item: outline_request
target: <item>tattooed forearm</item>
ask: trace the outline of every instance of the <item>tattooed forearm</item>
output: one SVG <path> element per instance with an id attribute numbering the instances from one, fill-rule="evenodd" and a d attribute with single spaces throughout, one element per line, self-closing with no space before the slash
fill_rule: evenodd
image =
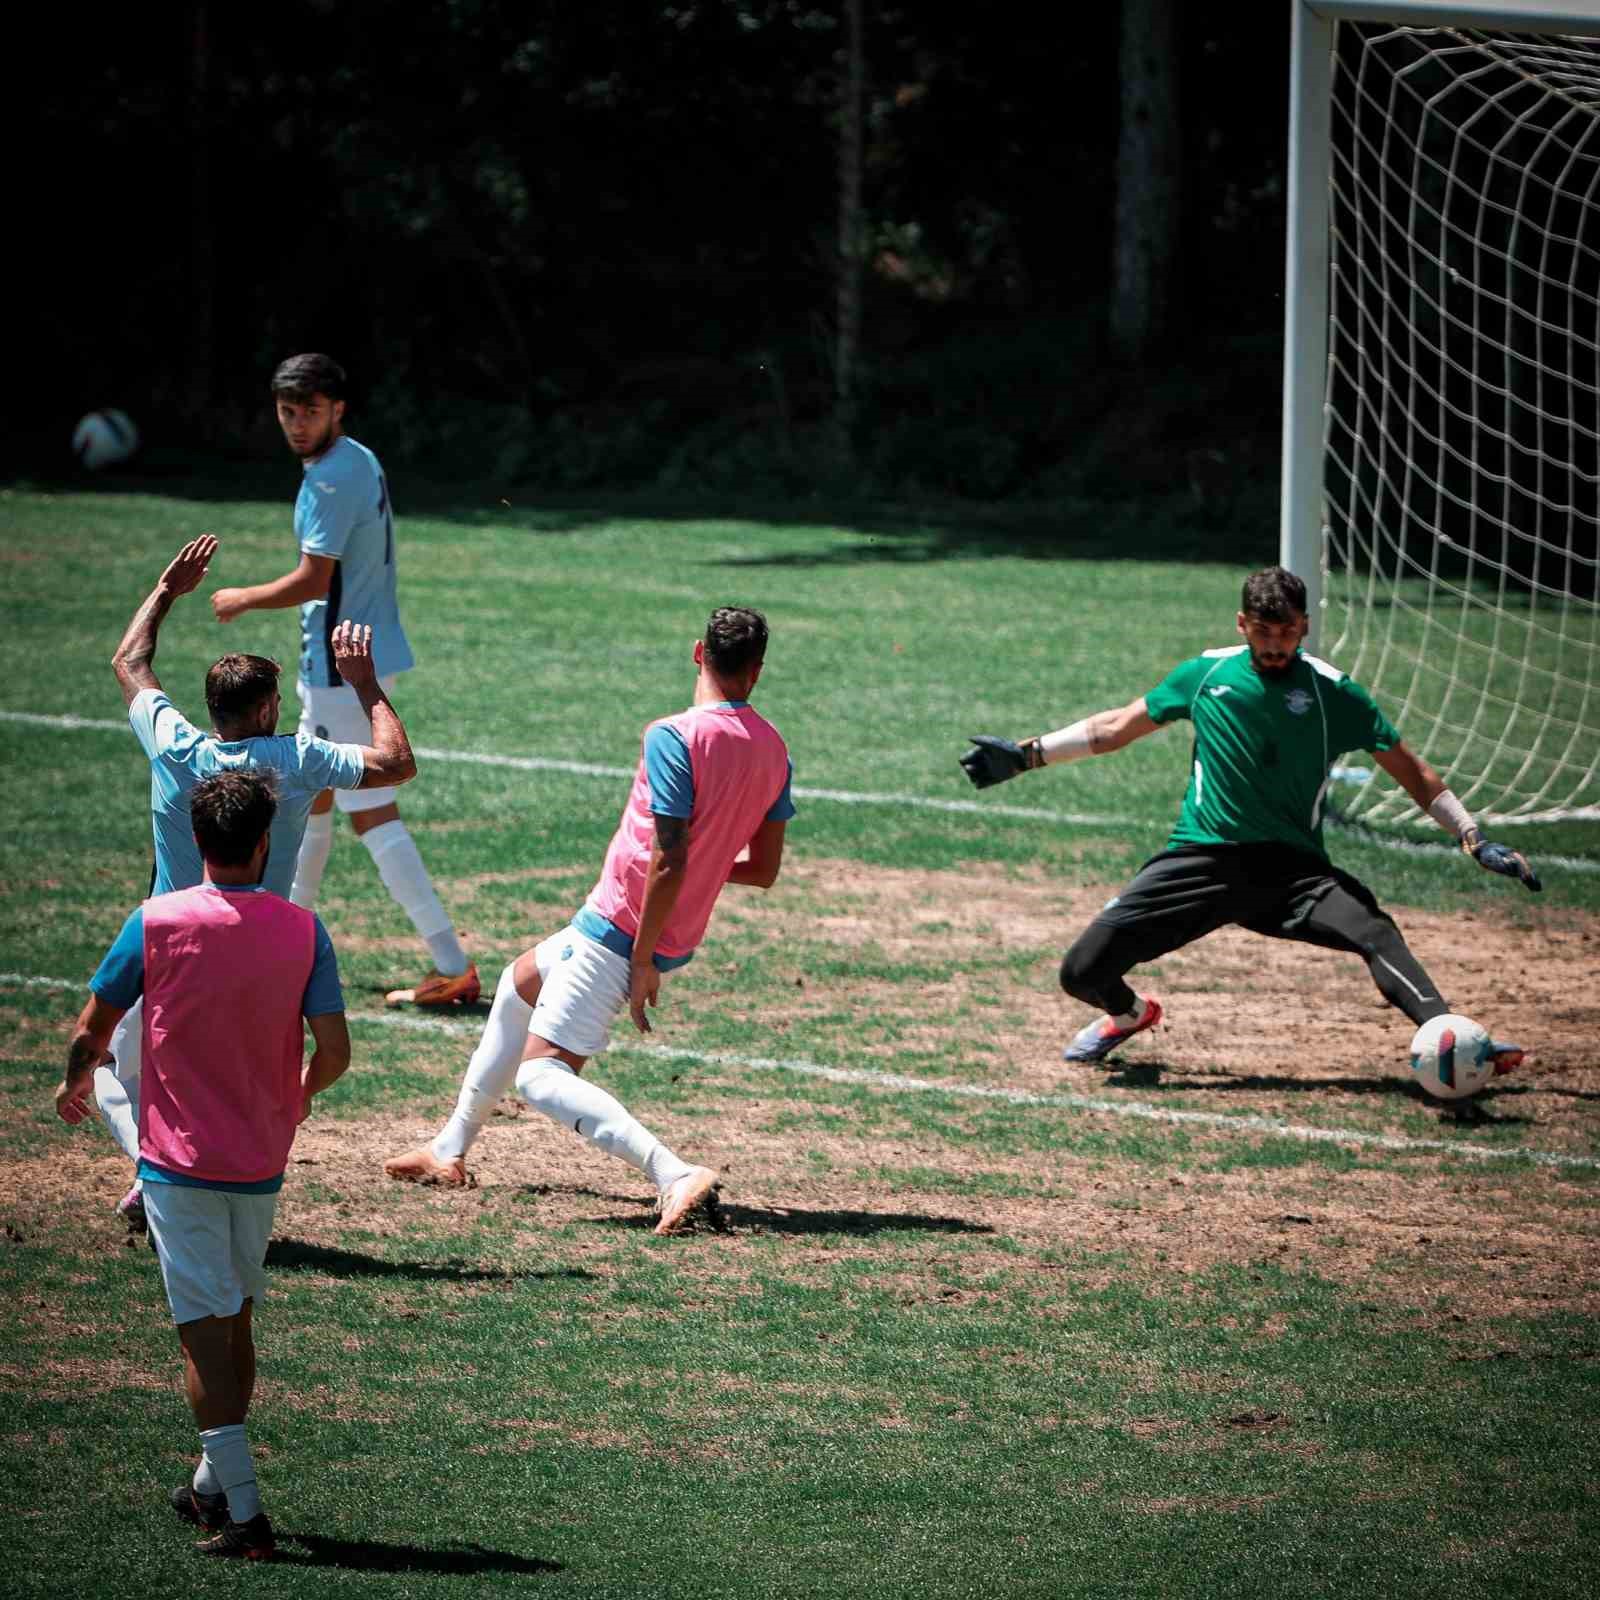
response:
<path id="1" fill-rule="evenodd" d="M 159 625 L 171 607 L 173 596 L 159 585 L 143 602 L 131 621 L 113 659 L 113 669 L 128 698 L 145 688 L 160 688 L 151 666 L 155 655 Z"/>
<path id="2" fill-rule="evenodd" d="M 656 845 L 663 857 L 678 865 L 687 851 L 689 820 L 657 814 L 654 818 L 655 825 Z"/>
<path id="3" fill-rule="evenodd" d="M 73 1037 L 69 1046 L 67 1065 L 67 1075 L 84 1072 L 96 1065 L 102 1052 L 86 1032 L 78 1032 Z"/>

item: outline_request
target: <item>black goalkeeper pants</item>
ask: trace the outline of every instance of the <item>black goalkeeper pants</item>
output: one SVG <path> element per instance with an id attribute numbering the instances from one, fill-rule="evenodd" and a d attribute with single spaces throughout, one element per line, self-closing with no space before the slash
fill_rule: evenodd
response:
<path id="1" fill-rule="evenodd" d="M 1115 1016 L 1132 1010 L 1136 997 L 1123 976 L 1132 968 L 1180 948 L 1227 924 L 1236 924 L 1256 933 L 1361 955 L 1385 999 L 1418 1024 L 1450 1010 L 1392 921 L 1361 882 L 1317 857 L 1287 847 L 1263 844 L 1216 847 L 1187 847 L 1165 852 L 1147 862 L 1122 893 L 1110 901 L 1063 957 L 1059 981 L 1066 992 Z"/>

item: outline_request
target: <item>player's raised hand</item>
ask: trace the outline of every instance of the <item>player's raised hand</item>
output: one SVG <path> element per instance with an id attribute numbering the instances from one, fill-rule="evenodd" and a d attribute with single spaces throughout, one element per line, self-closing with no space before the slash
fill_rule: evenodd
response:
<path id="1" fill-rule="evenodd" d="M 1541 892 L 1541 881 L 1527 860 L 1521 853 L 1501 844 L 1483 840 L 1476 829 L 1471 829 L 1463 836 L 1462 846 L 1482 868 L 1499 875 L 1517 879 L 1531 892 Z"/>
<path id="2" fill-rule="evenodd" d="M 219 546 L 217 537 L 206 533 L 186 543 L 164 570 L 158 582 L 173 598 L 192 592 L 204 578 L 210 561 Z"/>
<path id="3" fill-rule="evenodd" d="M 333 657 L 341 677 L 353 687 L 376 682 L 376 670 L 371 651 L 372 629 L 370 625 L 357 624 L 347 619 L 341 622 L 334 628 L 331 638 Z"/>
<path id="4" fill-rule="evenodd" d="M 973 747 L 958 758 L 960 764 L 975 787 L 983 789 L 1008 780 L 1040 763 L 1031 759 L 1028 750 L 1013 741 L 998 736 L 968 736 Z"/>

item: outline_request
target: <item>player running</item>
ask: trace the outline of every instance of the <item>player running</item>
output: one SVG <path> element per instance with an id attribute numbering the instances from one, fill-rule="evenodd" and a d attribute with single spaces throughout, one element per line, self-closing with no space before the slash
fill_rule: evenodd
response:
<path id="1" fill-rule="evenodd" d="M 482 1038 L 470 1061 L 454 1113 L 436 1139 L 384 1163 L 393 1179 L 464 1185 L 465 1156 L 497 1102 L 513 1086 L 535 1108 L 646 1175 L 658 1191 L 658 1234 L 672 1233 L 709 1200 L 715 1189 L 714 1171 L 682 1161 L 606 1092 L 578 1077 L 589 1058 L 606 1047 L 612 1022 L 625 1006 L 639 1031 L 651 1031 L 646 1009 L 656 1005 L 661 975 L 691 960 L 725 882 L 768 888 L 780 872 L 787 821 L 793 816 L 791 765 L 783 739 L 747 702 L 762 669 L 768 634 L 762 614 L 742 608 L 718 608 L 692 651 L 698 675 L 690 709 L 648 725 L 633 786 L 595 888 L 567 927 L 522 954 L 502 972 Z"/>
<path id="2" fill-rule="evenodd" d="M 276 734 L 280 703 L 277 662 L 255 655 L 225 654 L 206 673 L 205 692 L 212 728 L 208 733 L 191 723 L 173 706 L 153 668 L 160 627 L 173 602 L 199 585 L 219 544 L 207 534 L 185 544 L 132 617 L 112 662 L 134 733 L 150 763 L 154 863 L 151 894 L 162 894 L 200 884 L 204 868 L 191 826 L 190 797 L 199 782 L 222 771 L 269 773 L 277 795 L 264 886 L 287 898 L 307 816 L 315 797 L 327 789 L 389 792 L 415 775 L 416 767 L 404 727 L 376 677 L 370 629 L 345 621 L 333 631 L 332 645 L 338 670 L 367 716 L 371 744 L 336 744 L 303 731 L 297 736 Z M 95 1101 L 112 1134 L 129 1159 L 137 1164 L 142 1005 L 135 1000 L 117 1026 L 109 1044 L 110 1060 L 94 1073 Z M 145 1231 L 143 1186 L 137 1179 L 116 1208 L 135 1231 Z"/>
<path id="3" fill-rule="evenodd" d="M 1106 1013 L 1083 1028 L 1063 1052 L 1069 1062 L 1098 1062 L 1163 1018 L 1159 1001 L 1136 993 L 1125 980 L 1126 972 L 1231 923 L 1262 934 L 1360 954 L 1384 997 L 1417 1024 L 1451 1010 L 1366 886 L 1328 861 L 1321 828 L 1331 765 L 1345 751 L 1364 749 L 1483 867 L 1538 890 L 1541 884 L 1519 852 L 1485 841 L 1471 816 L 1429 765 L 1409 749 L 1367 691 L 1335 667 L 1300 650 L 1308 625 L 1304 582 L 1279 566 L 1247 578 L 1235 624 L 1245 644 L 1210 650 L 1179 665 L 1147 696 L 1021 743 L 982 735 L 959 760 L 979 789 L 1040 767 L 1110 753 L 1174 720 L 1189 719 L 1195 728 L 1192 767 L 1180 814 L 1165 850 L 1147 862 L 1065 953 L 1059 974 L 1063 989 Z M 1524 1058 L 1515 1045 L 1495 1044 L 1496 1071 L 1509 1071 Z"/>
<path id="4" fill-rule="evenodd" d="M 216 590 L 211 601 L 217 621 L 227 623 L 250 610 L 299 606 L 301 629 L 298 693 L 302 708 L 301 730 L 325 739 L 361 743 L 372 738 L 365 709 L 340 681 L 330 646 L 335 622 L 343 617 L 372 627 L 378 672 L 386 688 L 415 663 L 399 617 L 393 513 L 384 473 L 374 453 L 342 432 L 347 376 L 339 364 L 323 354 L 301 354 L 281 362 L 271 380 L 277 418 L 291 451 L 303 462 L 303 477 L 293 513 L 300 558 L 296 569 L 264 585 Z M 389 1004 L 447 1005 L 478 1000 L 479 978 L 459 941 L 389 787 L 326 793 L 318 797 L 304 832 L 292 890 L 293 901 L 308 908 L 314 905 L 333 840 L 333 805 L 346 813 L 394 899 L 406 913 L 429 950 L 433 968 L 414 988 L 391 991 Z"/>

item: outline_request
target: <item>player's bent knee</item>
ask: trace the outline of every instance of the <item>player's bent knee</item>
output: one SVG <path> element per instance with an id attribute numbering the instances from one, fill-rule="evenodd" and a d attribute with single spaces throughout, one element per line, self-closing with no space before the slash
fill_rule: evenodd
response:
<path id="1" fill-rule="evenodd" d="M 517 1092 L 532 1106 L 553 1116 L 552 1107 L 558 1104 L 564 1084 L 577 1075 L 570 1066 L 555 1056 L 541 1055 L 525 1060 L 518 1069 L 515 1081 Z"/>
<path id="2" fill-rule="evenodd" d="M 1070 996 L 1090 1004 L 1099 1004 L 1101 991 L 1108 979 L 1114 979 L 1121 975 L 1106 970 L 1102 952 L 1097 942 L 1091 943 L 1086 937 L 1078 941 L 1066 951 L 1062 958 L 1059 971 L 1060 986 Z"/>

